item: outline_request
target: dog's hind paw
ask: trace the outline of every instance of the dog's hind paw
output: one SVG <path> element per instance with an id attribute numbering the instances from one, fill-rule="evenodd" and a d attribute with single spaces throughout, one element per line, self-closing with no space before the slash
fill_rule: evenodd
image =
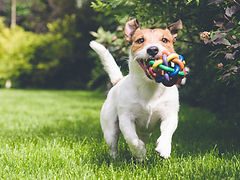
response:
<path id="1" fill-rule="evenodd" d="M 112 151 L 111 150 L 110 155 L 113 159 L 116 159 L 118 153 L 116 152 L 118 151 Z"/>

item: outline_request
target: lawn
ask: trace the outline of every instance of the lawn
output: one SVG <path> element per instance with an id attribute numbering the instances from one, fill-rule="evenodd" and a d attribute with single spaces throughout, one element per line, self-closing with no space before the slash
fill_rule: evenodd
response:
<path id="1" fill-rule="evenodd" d="M 96 92 L 80 91 L 33 90 L 0 90 L 0 97 L 1 101 L 0 112 L 0 179 L 240 179 L 240 128 L 231 123 L 219 121 L 215 115 L 203 109 L 182 105 L 179 115 L 179 125 L 173 139 L 172 155 L 170 159 L 164 160 L 160 158 L 154 150 L 156 140 L 159 135 L 159 130 L 155 131 L 147 147 L 147 154 L 148 160 L 142 163 L 136 163 L 132 157 L 126 144 L 123 138 L 120 138 L 119 147 L 119 156 L 116 160 L 112 160 L 109 155 L 109 151 L 104 141 L 99 122 L 99 113 L 104 99 L 104 95 Z"/>

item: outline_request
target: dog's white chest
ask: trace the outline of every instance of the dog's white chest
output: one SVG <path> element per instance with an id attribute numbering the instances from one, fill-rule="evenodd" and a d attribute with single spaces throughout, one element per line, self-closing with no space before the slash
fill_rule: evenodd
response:
<path id="1" fill-rule="evenodd" d="M 158 108 L 157 104 L 147 103 L 141 103 L 137 104 L 139 105 L 135 104 L 136 107 L 135 108 L 134 107 L 135 111 L 133 111 L 135 118 L 136 126 L 142 129 L 144 129 L 148 130 L 153 129 L 154 125 L 160 120 L 160 108 Z"/>
<path id="2" fill-rule="evenodd" d="M 178 100 L 178 93 L 176 87 L 172 87 L 167 89 L 159 85 L 148 83 L 135 84 L 129 76 L 128 76 L 113 89 L 116 89 L 118 99 L 117 102 L 118 112 L 118 116 L 124 114 L 132 119 L 135 123 L 136 127 L 142 130 L 151 131 L 155 126 L 158 121 L 164 116 L 165 112 L 171 109 L 172 104 L 177 104 Z"/>

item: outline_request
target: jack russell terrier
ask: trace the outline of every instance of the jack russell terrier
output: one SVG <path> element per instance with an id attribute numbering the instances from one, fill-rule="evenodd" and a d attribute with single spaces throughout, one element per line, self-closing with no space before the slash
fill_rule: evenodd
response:
<path id="1" fill-rule="evenodd" d="M 129 60 L 129 74 L 124 78 L 114 59 L 107 49 L 102 45 L 94 41 L 90 41 L 90 47 L 99 55 L 104 68 L 108 74 L 113 85 L 114 85 L 109 92 L 101 110 L 100 119 L 102 128 L 106 142 L 110 148 L 110 155 L 114 158 L 116 158 L 118 151 L 118 141 L 120 132 L 122 133 L 133 155 L 140 161 L 144 160 L 146 157 L 146 151 L 145 144 L 151 134 L 151 132 L 159 120 L 161 120 L 160 131 L 161 129 L 161 134 L 157 141 L 156 150 L 162 158 L 169 158 L 171 151 L 171 144 L 172 136 L 177 127 L 178 122 L 179 100 L 178 90 L 176 86 L 166 87 L 161 83 L 159 84 L 147 77 L 144 67 L 146 61 L 152 58 L 158 58 L 161 56 L 163 51 L 174 52 L 174 44 L 176 40 L 178 30 L 182 29 L 182 22 L 180 20 L 164 29 L 140 29 L 137 19 L 134 19 L 127 22 L 125 26 L 125 38 L 131 45 Z"/>

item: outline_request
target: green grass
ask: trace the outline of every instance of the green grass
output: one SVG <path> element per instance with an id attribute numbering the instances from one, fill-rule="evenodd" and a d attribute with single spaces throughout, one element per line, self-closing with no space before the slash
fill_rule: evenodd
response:
<path id="1" fill-rule="evenodd" d="M 154 150 L 156 140 L 159 135 L 159 130 L 155 131 L 147 147 L 147 152 L 148 160 L 142 163 L 135 163 L 123 138 L 120 138 L 119 147 L 119 156 L 116 160 L 112 160 L 109 155 L 109 151 L 104 141 L 99 122 L 99 113 L 105 96 L 95 92 L 79 91 L 11 90 L 0 90 L 0 179 L 240 179 L 240 141 L 240 129 L 229 122 L 220 122 L 215 115 L 203 109 L 182 105 L 179 115 L 179 125 L 173 139 L 172 155 L 170 159 L 164 160 L 160 158 Z"/>

